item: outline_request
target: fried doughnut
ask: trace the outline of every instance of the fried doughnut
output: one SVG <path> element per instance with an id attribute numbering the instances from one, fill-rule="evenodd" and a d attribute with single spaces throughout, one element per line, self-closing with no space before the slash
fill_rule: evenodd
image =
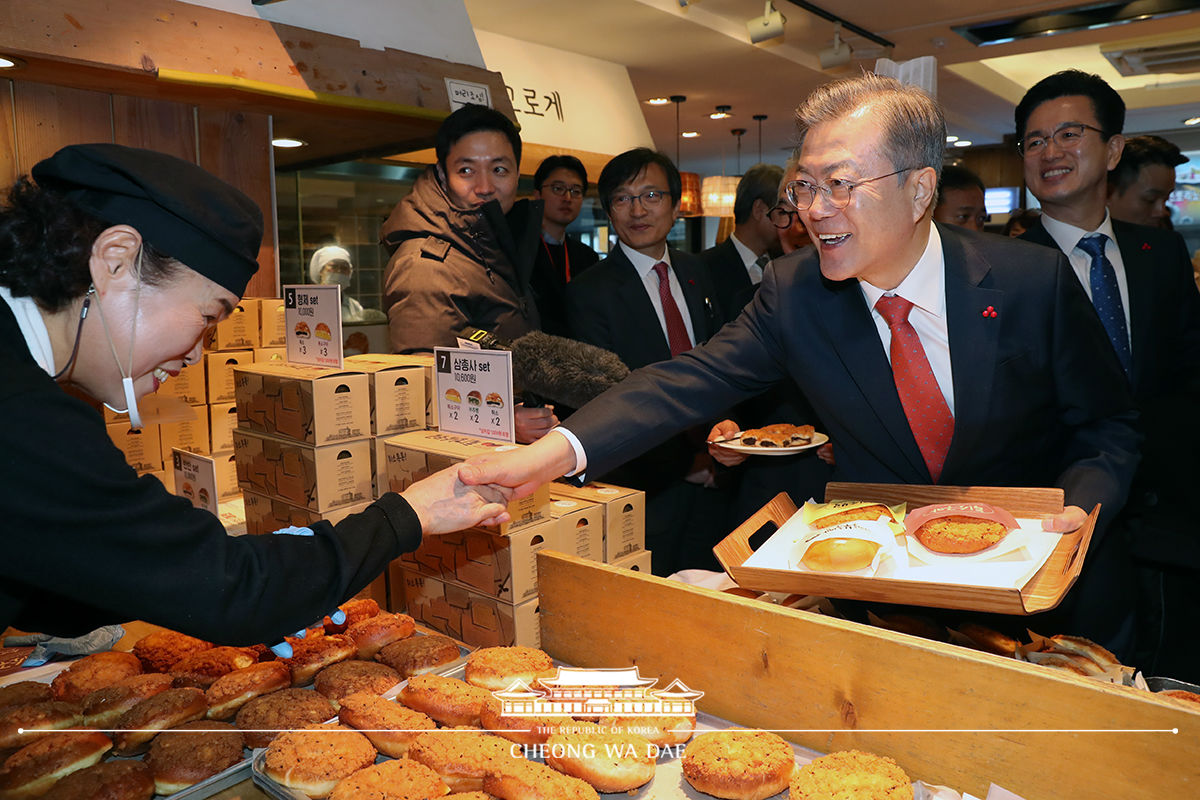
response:
<path id="1" fill-rule="evenodd" d="M 364 768 L 341 780 L 329 796 L 331 800 L 427 800 L 440 797 L 448 793 L 449 789 L 434 770 L 419 763 L 406 759 L 387 761 Z"/>
<path id="2" fill-rule="evenodd" d="M 152 770 L 156 794 L 167 795 L 181 791 L 217 774 L 241 761 L 243 756 L 242 734 L 235 727 L 227 723 L 200 719 L 163 732 L 154 738 L 145 762 Z"/>
<path id="3" fill-rule="evenodd" d="M 347 628 L 346 633 L 355 643 L 358 649 L 357 658 L 371 660 L 381 648 L 396 641 L 412 636 L 415 631 L 415 621 L 411 616 L 400 613 L 394 614 L 379 614 L 354 623 Z"/>
<path id="4" fill-rule="evenodd" d="M 20 681 L 0 687 L 0 711 L 16 706 L 49 701 L 53 699 L 51 688 L 49 684 L 35 681 Z"/>
<path id="5" fill-rule="evenodd" d="M 409 746 L 408 757 L 433 769 L 454 792 L 478 791 L 483 789 L 484 776 L 488 773 L 511 769 L 525 760 L 513 751 L 515 746 L 501 738 L 479 731 L 452 731 L 442 730 L 418 735 Z"/>
<path id="6" fill-rule="evenodd" d="M 68 702 L 79 702 L 93 691 L 110 686 L 125 678 L 144 672 L 140 661 L 131 653 L 119 651 L 107 651 L 86 656 L 74 662 L 66 669 L 55 677 L 51 684 L 51 689 L 55 699 Z"/>
<path id="7" fill-rule="evenodd" d="M 331 701 L 334 707 L 338 709 L 340 699 L 356 692 L 368 692 L 379 695 L 396 686 L 400 681 L 400 675 L 393 669 L 383 664 L 363 661 L 346 661 L 329 666 L 318 673 L 314 682 L 314 689 Z"/>
<path id="8" fill-rule="evenodd" d="M 337 724 L 325 724 L 280 734 L 268 747 L 263 762 L 263 772 L 278 784 L 302 792 L 312 798 L 323 798 L 329 795 L 339 781 L 374 763 L 376 756 L 375 748 L 361 733 Z"/>
<path id="9" fill-rule="evenodd" d="M 203 691 L 193 687 L 169 689 L 141 701 L 119 717 L 116 723 L 114 755 L 134 755 L 144 751 L 159 731 L 179 726 L 187 722 L 204 718 L 207 710 L 207 704 Z"/>
<path id="10" fill-rule="evenodd" d="M 850 521 L 860 520 L 875 521 L 882 515 L 895 523 L 895 518 L 890 509 L 881 504 L 871 504 L 833 513 L 812 521 L 810 525 L 815 528 L 824 528 Z"/>
<path id="11" fill-rule="evenodd" d="M 506 800 L 600 800 L 597 791 L 585 781 L 556 771 L 542 764 L 526 761 L 511 768 L 486 774 L 482 782 L 483 790 Z"/>
<path id="12" fill-rule="evenodd" d="M 146 672 L 168 672 L 177 662 L 190 655 L 212 648 L 214 644 L 178 632 L 163 629 L 149 634 L 133 645 L 132 652 L 141 662 Z"/>
<path id="13" fill-rule="evenodd" d="M 688 745 L 682 760 L 682 773 L 690 786 L 703 793 L 730 800 L 762 800 L 787 789 L 795 764 L 795 754 L 786 741 L 776 734 L 758 730 L 727 730 L 700 734 Z"/>
<path id="14" fill-rule="evenodd" d="M 290 687 L 291 683 L 291 673 L 286 664 L 279 661 L 267 661 L 254 664 L 248 667 L 231 672 L 217 679 L 206 691 L 206 699 L 209 705 L 207 715 L 209 719 L 231 719 L 248 702 L 257 697 Z"/>
<path id="15" fill-rule="evenodd" d="M 619 732 L 636 734 L 645 738 L 660 748 L 686 743 L 690 740 L 695 730 L 695 714 L 689 715 L 654 717 L 602 717 L 599 721 L 600 725 L 610 732 L 615 733 Z"/>
<path id="16" fill-rule="evenodd" d="M 375 660 L 392 667 L 404 678 L 408 678 L 429 672 L 441 665 L 453 662 L 461 656 L 458 645 L 450 638 L 438 635 L 414 636 L 385 645 L 375 656 Z"/>
<path id="17" fill-rule="evenodd" d="M 480 725 L 480 713 L 485 702 L 491 698 L 490 693 L 457 679 L 428 673 L 411 678 L 398 695 L 398 700 L 408 707 L 426 714 L 439 723 L 447 727 Z"/>
<path id="18" fill-rule="evenodd" d="M 960 515 L 953 515 L 932 519 L 917 528 L 913 533 L 916 539 L 931 552 L 947 554 L 970 554 L 980 552 L 996 544 L 1007 536 L 1009 529 L 1004 524 L 985 519 Z"/>
<path id="19" fill-rule="evenodd" d="M 355 657 L 358 649 L 353 640 L 345 633 L 329 636 L 311 636 L 301 639 L 290 640 L 293 647 L 293 657 L 281 660 L 288 665 L 292 675 L 292 685 L 296 687 L 308 684 L 322 668 Z"/>
<path id="20" fill-rule="evenodd" d="M 150 768 L 141 761 L 129 759 L 119 759 L 93 765 L 72 773 L 55 783 L 49 792 L 43 796 L 43 800 L 149 800 L 155 794 L 155 785 Z"/>
<path id="21" fill-rule="evenodd" d="M 117 721 L 121 715 L 143 700 L 173 687 L 173 676 L 160 673 L 144 673 L 126 678 L 115 685 L 92 692 L 84 698 L 82 705 L 82 724 L 87 727 L 102 728 L 111 728 Z"/>
<path id="22" fill-rule="evenodd" d="M 313 691 L 289 688 L 255 698 L 246 703 L 237 713 L 235 723 L 237 728 L 242 729 L 245 746 L 252 749 L 267 747 L 280 731 L 299 729 L 329 720 L 337 714 L 327 699 Z"/>
<path id="23" fill-rule="evenodd" d="M 246 668 L 258 662 L 258 654 L 253 649 L 223 646 L 213 648 L 184 658 L 171 667 L 170 674 L 175 677 L 176 686 L 190 686 L 206 690 L 219 678 L 236 670 Z"/>
<path id="24" fill-rule="evenodd" d="M 82 720 L 81 707 L 77 704 L 52 700 L 20 706 L 15 706 L 0 713 L 0 754 L 24 747 L 29 739 L 18 731 L 53 730 L 74 727 Z"/>
<path id="25" fill-rule="evenodd" d="M 789 800 L 913 800 L 914 792 L 910 779 L 892 759 L 849 749 L 823 756 L 799 768 L 792 779 L 789 792 Z"/>
<path id="26" fill-rule="evenodd" d="M 439 800 L 495 800 L 495 796 L 482 791 L 470 791 L 468 792 L 458 792 L 446 795 Z"/>
<path id="27" fill-rule="evenodd" d="M 557 717 L 509 716 L 503 715 L 501 701 L 493 697 L 485 702 L 480 713 L 480 725 L 486 730 L 518 744 L 531 746 L 545 743 L 552 734 L 558 732 L 562 719 Z"/>
<path id="28" fill-rule="evenodd" d="M 498 691 L 506 689 L 518 679 L 532 688 L 539 678 L 555 676 L 556 670 L 549 655 L 537 648 L 519 647 L 492 647 L 479 649 L 471 653 L 466 664 L 464 677 L 466 682 L 489 691 Z"/>
<path id="29" fill-rule="evenodd" d="M 346 616 L 345 621 L 339 625 L 334 623 L 330 617 L 326 616 L 323 621 L 324 634 L 328 635 L 345 632 L 348 627 L 362 620 L 378 615 L 382 611 L 377 601 L 371 598 L 350 599 L 338 607 Z"/>
<path id="30" fill-rule="evenodd" d="M 579 732 L 557 733 L 547 739 L 545 761 L 547 765 L 560 772 L 585 781 L 599 792 L 610 793 L 632 791 L 654 778 L 659 748 L 638 734 L 604 732 L 595 725 L 594 730 L 586 728 Z"/>
<path id="31" fill-rule="evenodd" d="M 420 734 L 415 731 L 436 729 L 436 725 L 433 720 L 424 714 L 369 692 L 358 692 L 343 697 L 338 715 L 339 721 L 348 726 L 363 731 L 378 751 L 393 758 L 406 757 L 410 743 Z"/>
<path id="32" fill-rule="evenodd" d="M 0 770 L 0 798 L 7 800 L 37 797 L 45 794 L 55 782 L 67 775 L 97 763 L 113 745 L 108 736 L 98 732 L 61 732 L 37 736 L 28 744 L 9 757 Z"/>

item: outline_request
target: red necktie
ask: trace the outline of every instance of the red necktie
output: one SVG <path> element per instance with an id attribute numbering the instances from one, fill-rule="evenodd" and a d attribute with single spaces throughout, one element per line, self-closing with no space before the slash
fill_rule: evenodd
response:
<path id="1" fill-rule="evenodd" d="M 954 420 L 932 372 L 925 352 L 916 332 L 907 319 L 913 303 L 897 296 L 882 296 L 874 306 L 888 324 L 891 334 L 890 356 L 895 385 L 911 429 L 933 481 L 938 481 L 953 436 Z"/>
<path id="2" fill-rule="evenodd" d="M 671 292 L 669 279 L 667 274 L 668 266 L 665 262 L 657 262 L 653 268 L 658 277 L 659 283 L 659 294 L 664 316 L 669 347 L 672 358 L 692 348 L 685 323 L 678 306 Z"/>

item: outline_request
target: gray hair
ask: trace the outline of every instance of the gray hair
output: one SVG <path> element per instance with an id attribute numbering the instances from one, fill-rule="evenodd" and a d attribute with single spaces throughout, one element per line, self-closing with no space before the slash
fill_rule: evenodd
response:
<path id="1" fill-rule="evenodd" d="M 940 178 L 945 146 L 945 120 L 939 105 L 925 91 L 892 78 L 867 73 L 857 77 L 844 79 L 823 85 L 810 94 L 796 110 L 799 146 L 802 147 L 807 131 L 817 125 L 838 120 L 867 105 L 872 105 L 879 124 L 884 129 L 887 154 L 893 167 L 898 169 L 932 167 Z"/>
<path id="2" fill-rule="evenodd" d="M 744 224 L 752 215 L 755 200 L 762 200 L 769 209 L 774 206 L 778 197 L 777 190 L 784 173 L 781 167 L 764 163 L 760 163 L 749 168 L 739 182 L 735 193 L 734 212 L 735 224 Z"/>

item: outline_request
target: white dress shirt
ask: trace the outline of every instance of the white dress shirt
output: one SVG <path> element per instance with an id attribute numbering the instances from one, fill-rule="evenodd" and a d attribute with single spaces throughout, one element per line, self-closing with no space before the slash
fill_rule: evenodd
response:
<path id="1" fill-rule="evenodd" d="M 1128 285 L 1126 273 L 1119 247 L 1116 242 L 1111 219 L 1106 209 L 1104 220 L 1096 229 L 1089 231 L 1055 219 L 1049 216 L 1043 211 L 1041 219 L 1046 230 L 1069 260 L 1072 268 L 1088 296 L 1092 300 L 1092 293 L 1090 277 L 1091 256 L 1076 246 L 1084 236 L 1100 232 L 1108 237 L 1104 253 L 1113 266 L 1115 272 L 1126 324 L 1131 342 L 1135 334 L 1131 325 Z"/>
<path id="2" fill-rule="evenodd" d="M 955 410 L 946 310 L 944 258 L 940 236 L 935 225 L 931 225 L 929 239 L 925 250 L 915 266 L 895 290 L 885 291 L 860 279 L 859 285 L 870 308 L 877 332 L 890 363 L 890 349 L 891 335 L 889 325 L 874 307 L 881 295 L 899 296 L 913 304 L 908 319 L 918 336 L 936 381 L 952 416 Z"/>
<path id="3" fill-rule="evenodd" d="M 729 237 L 742 260 L 749 277 L 752 285 L 757 285 L 761 282 L 763 274 L 763 267 L 758 262 L 758 256 L 749 248 L 745 245 L 732 233 Z"/>
<path id="4" fill-rule="evenodd" d="M 619 245 L 641 278 L 645 289 L 654 308 L 665 340 L 669 342 L 669 338 L 660 293 L 658 276 L 654 269 L 656 263 L 663 262 L 668 265 L 667 274 L 671 293 L 683 319 L 690 344 L 695 347 L 696 341 L 689 309 L 677 276 L 671 267 L 669 248 L 664 246 L 661 258 L 650 258 L 620 242 Z"/>

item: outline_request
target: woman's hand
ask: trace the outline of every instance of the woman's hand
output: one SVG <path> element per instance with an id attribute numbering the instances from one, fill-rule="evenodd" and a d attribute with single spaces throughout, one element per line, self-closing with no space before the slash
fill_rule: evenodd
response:
<path id="1" fill-rule="evenodd" d="M 513 495 L 512 490 L 490 485 L 468 486 L 458 476 L 464 464 L 456 464 L 413 484 L 400 493 L 418 515 L 424 535 L 445 534 L 476 526 L 501 524 L 510 520 L 506 505 Z"/>

